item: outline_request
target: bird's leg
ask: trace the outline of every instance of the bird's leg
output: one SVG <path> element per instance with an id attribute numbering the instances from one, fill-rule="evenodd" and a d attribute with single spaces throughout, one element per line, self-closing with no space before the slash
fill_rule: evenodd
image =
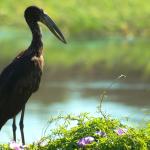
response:
<path id="1" fill-rule="evenodd" d="M 17 130 L 16 123 L 16 116 L 14 116 L 13 119 L 12 130 L 13 128 L 13 140 L 16 141 L 16 128 Z"/>
<path id="2" fill-rule="evenodd" d="M 25 105 L 22 109 L 20 121 L 19 123 L 20 127 L 21 134 L 22 144 L 25 145 L 24 131 L 23 129 L 24 127 L 23 121 L 24 119 Z"/>

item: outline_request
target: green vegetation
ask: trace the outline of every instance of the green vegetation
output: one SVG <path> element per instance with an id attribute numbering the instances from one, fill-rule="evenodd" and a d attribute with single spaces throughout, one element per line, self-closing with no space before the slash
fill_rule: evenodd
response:
<path id="1" fill-rule="evenodd" d="M 149 150 L 150 148 L 150 124 L 148 124 L 146 128 L 140 129 L 129 127 L 123 124 L 117 120 L 111 118 L 107 116 L 101 117 L 93 117 L 86 113 L 83 113 L 78 116 L 69 115 L 65 116 L 59 116 L 50 120 L 49 123 L 58 125 L 58 128 L 56 128 L 51 131 L 48 132 L 52 133 L 48 136 L 43 138 L 37 143 L 28 146 L 30 150 L 78 150 L 132 150 Z M 89 138 L 89 141 L 83 141 L 82 142 L 83 138 Z M 9 145 L 5 145 L 5 146 L 4 150 L 6 149 L 8 150 Z"/>
<path id="2" fill-rule="evenodd" d="M 1 26 L 11 25 L 20 26 L 20 27 L 25 26 L 23 16 L 24 10 L 27 6 L 32 5 L 36 5 L 41 7 L 51 16 L 56 20 L 57 24 L 59 24 L 65 33 L 65 35 L 75 36 L 80 34 L 80 38 L 82 37 L 91 38 L 91 36 L 108 35 L 120 34 L 125 35 L 140 35 L 149 36 L 150 32 L 149 28 L 150 22 L 149 23 L 150 9 L 149 0 L 143 0 L 145 1 L 137 0 L 128 0 L 124 1 L 114 0 L 103 0 L 99 1 L 95 0 L 88 0 L 84 1 L 78 0 L 65 1 L 65 0 L 60 1 L 56 0 L 43 0 L 45 1 L 37 0 L 36 1 L 32 0 L 28 1 L 24 0 L 20 1 L 21 0 L 12 0 L 14 1 L 6 0 L 0 0 L 0 17 L 1 21 L 0 22 Z"/>
<path id="3" fill-rule="evenodd" d="M 29 45 L 31 38 L 30 33 L 23 18 L 24 9 L 30 5 L 36 5 L 42 8 L 54 19 L 65 35 L 68 42 L 68 44 L 64 45 L 51 37 L 48 31 L 44 28 L 44 52 L 46 63 L 51 67 L 51 71 L 57 73 L 63 71 L 67 74 L 71 69 L 85 75 L 92 74 L 97 74 L 98 76 L 103 73 L 125 74 L 125 75 L 137 73 L 141 77 L 150 79 L 150 46 L 148 38 L 150 35 L 150 18 L 150 9 L 149 0 L 128 0 L 124 1 L 114 0 L 88 0 L 84 1 L 78 0 L 74 0 L 68 1 L 64 0 L 60 1 L 56 0 L 43 0 L 45 1 L 38 0 L 34 1 L 18 0 L 0 0 L 0 44 L 1 48 L 0 55 L 0 62 L 6 62 L 10 60 L 22 50 Z M 97 150 L 101 149 L 106 150 L 146 150 L 150 149 L 150 123 L 143 129 L 132 128 L 122 124 L 120 121 L 105 116 L 101 117 L 92 117 L 86 114 L 82 114 L 78 116 L 66 115 L 68 116 L 59 116 L 56 118 L 51 119 L 50 123 L 60 123 L 59 127 L 51 131 L 49 136 L 45 137 L 40 141 L 29 146 L 29 150 L 53 150 L 57 149 L 61 150 L 86 149 Z M 81 148 L 77 143 L 80 139 L 88 136 L 93 137 L 94 141 Z M 122 135 L 118 135 L 115 131 L 121 129 L 126 129 Z M 9 145 L 1 145 L 0 149 L 9 150 Z M 104 135 L 100 135 L 96 134 L 97 131 L 105 133 Z M 76 125 L 72 128 L 72 122 Z"/>
<path id="4" fill-rule="evenodd" d="M 150 74 L 150 58 L 149 60 L 150 53 L 149 49 L 150 49 L 149 41 L 145 38 L 136 38 L 129 41 L 128 39 L 121 37 L 106 37 L 95 40 L 80 40 L 70 39 L 67 45 L 65 45 L 55 39 L 55 37 L 51 36 L 48 31 L 43 34 L 44 48 L 44 55 L 46 63 L 50 67 L 52 72 L 58 73 L 57 70 L 67 72 L 71 70 L 78 72 L 76 73 L 80 72 L 80 75 L 90 75 L 90 73 L 99 75 L 103 73 L 108 74 L 112 72 L 117 75 L 122 73 L 126 75 L 131 74 L 135 75 L 137 72 L 139 77 L 145 78 L 149 78 Z M 10 28 L 2 28 L 2 36 L 0 37 L 1 53 L 0 58 L 1 62 L 8 62 L 8 60 L 12 60 L 18 53 L 29 45 L 31 37 L 29 30 L 23 30 L 14 28 L 8 29 Z M 15 39 L 14 37 L 15 34 Z"/>
<path id="5" fill-rule="evenodd" d="M 150 35 L 149 23 L 150 9 L 149 0 L 128 0 L 124 1 L 114 0 L 103 0 L 99 1 L 95 0 L 89 0 L 83 1 L 75 0 L 67 1 L 63 0 L 61 1 L 53 0 L 49 1 L 47 0 L 43 1 L 39 0 L 34 1 L 16 0 L 11 1 L 9 0 L 1 0 L 0 5 L 0 39 L 1 51 L 0 58 L 1 62 L 7 62 L 7 60 L 11 60 L 16 54 L 26 47 L 30 42 L 31 38 L 29 38 L 30 32 L 24 20 L 23 15 L 25 8 L 30 5 L 36 5 L 44 9 L 56 22 L 63 32 L 69 44 L 64 45 L 56 40 L 54 37 L 50 40 L 50 34 L 44 27 L 44 43 L 46 63 L 51 68 L 52 72 L 57 74 L 58 70 L 66 73 L 77 70 L 78 73 L 86 75 L 93 74 L 101 75 L 102 73 L 107 74 L 113 73 L 118 75 L 122 73 L 130 76 L 135 74 L 142 78 L 146 79 L 150 77 L 150 58 L 149 60 L 150 53 L 149 51 L 150 47 L 148 38 Z"/>

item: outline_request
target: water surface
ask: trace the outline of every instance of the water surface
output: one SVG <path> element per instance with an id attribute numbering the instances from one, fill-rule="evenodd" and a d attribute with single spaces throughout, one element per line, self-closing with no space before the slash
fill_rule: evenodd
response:
<path id="1" fill-rule="evenodd" d="M 150 102 L 150 84 L 145 81 L 139 81 L 136 77 L 140 74 L 135 74 L 134 79 L 129 81 L 128 77 L 125 79 L 113 80 L 118 77 L 114 74 L 120 75 L 119 74 L 128 70 L 128 68 L 119 68 L 122 61 L 128 65 L 132 63 L 136 67 L 132 69 L 136 70 L 137 55 L 145 59 L 140 59 L 142 65 L 147 64 L 145 61 L 149 62 L 149 40 L 142 40 L 138 39 L 137 42 L 133 37 L 127 38 L 123 38 L 119 37 L 114 40 L 114 38 L 102 38 L 95 41 L 86 42 L 83 40 L 81 45 L 80 41 L 76 42 L 70 42 L 67 46 L 62 47 L 54 43 L 51 48 L 49 31 L 44 35 L 44 43 L 47 49 L 51 49 L 45 55 L 47 62 L 54 66 L 49 70 L 52 72 L 47 72 L 43 78 L 39 91 L 32 95 L 26 106 L 25 121 L 25 135 L 27 144 L 40 139 L 50 117 L 58 115 L 60 113 L 71 113 L 78 114 L 82 112 L 89 112 L 96 116 L 97 108 L 100 103 L 100 96 L 105 90 L 106 95 L 102 105 L 102 109 L 105 113 L 110 115 L 114 118 L 122 119 L 120 120 L 129 125 L 144 126 L 145 122 L 149 120 Z M 30 42 L 31 38 L 29 30 L 21 30 L 13 28 L 4 28 L 0 28 L 0 43 L 1 47 L 0 62 L 1 69 L 9 63 L 20 50 L 26 48 Z M 9 120 L 0 132 L 0 143 L 8 143 L 12 138 L 12 127 L 11 129 L 12 120 Z M 89 67 L 98 62 L 100 57 L 98 56 L 101 51 L 101 57 L 105 57 L 105 62 L 108 58 L 108 64 L 105 66 L 115 68 L 109 72 L 109 79 L 104 73 L 102 79 L 101 77 L 102 73 L 101 68 L 105 63 L 101 62 L 101 66 L 97 65 L 98 67 L 93 68 L 88 72 Z M 72 72 L 67 72 L 60 66 L 60 70 L 56 70 L 55 66 L 62 64 L 69 68 L 73 63 L 77 63 Z M 20 139 L 20 133 L 18 127 L 17 134 L 18 141 Z M 116 55 L 117 53 L 116 60 L 112 60 L 114 57 L 114 51 Z M 18 124 L 20 116 L 18 114 L 17 123 Z M 129 58 L 130 54 L 134 56 Z M 144 57 L 142 56 L 145 49 Z M 49 133 L 51 129 L 47 129 Z M 46 72 L 47 68 L 43 71 Z M 83 66 L 81 68 L 81 62 Z M 99 69 L 97 73 L 97 68 Z"/>
<path id="2" fill-rule="evenodd" d="M 46 128 L 48 120 L 52 116 L 58 115 L 59 113 L 63 114 L 70 113 L 78 114 L 81 112 L 89 112 L 96 116 L 97 114 L 97 106 L 99 106 L 100 101 L 99 96 L 105 91 L 107 93 L 102 106 L 103 111 L 107 114 L 110 114 L 112 117 L 121 119 L 125 123 L 132 125 L 137 125 L 144 126 L 144 122 L 150 119 L 147 113 L 149 110 L 150 103 L 149 99 L 150 95 L 149 91 L 150 89 L 150 84 L 140 83 L 129 83 L 117 81 L 112 84 L 111 80 L 88 81 L 74 80 L 67 81 L 61 80 L 63 81 L 55 81 L 43 82 L 38 92 L 32 96 L 27 104 L 26 108 L 25 121 L 25 134 L 27 143 L 30 143 L 39 139 L 42 135 L 43 130 Z M 0 133 L 0 137 L 4 137 L 1 139 L 1 143 L 6 143 L 12 139 L 12 133 L 11 128 L 12 120 L 9 120 Z M 18 139 L 20 139 L 19 128 L 17 134 Z M 126 119 L 127 118 L 130 120 L 126 121 Z"/>

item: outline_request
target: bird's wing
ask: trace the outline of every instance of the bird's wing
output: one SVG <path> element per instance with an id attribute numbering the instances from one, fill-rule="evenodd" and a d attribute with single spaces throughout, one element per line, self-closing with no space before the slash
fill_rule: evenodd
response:
<path id="1" fill-rule="evenodd" d="M 19 59 L 16 59 L 3 70 L 0 75 L 0 108 L 2 107 L 4 106 L 2 106 L 5 101 L 7 101 L 10 94 L 13 89 L 13 88 L 22 77 L 27 76 L 25 75 L 29 72 L 28 71 L 25 66 L 27 65 L 28 61 L 23 59 L 23 58 Z"/>
<path id="2" fill-rule="evenodd" d="M 22 64 L 23 66 L 23 61 L 21 61 L 25 59 L 21 58 L 20 60 L 21 55 L 22 57 L 25 51 L 23 51 L 18 55 L 17 55 L 15 59 L 7 66 L 6 66 L 0 74 L 0 88 L 1 90 L 3 86 L 8 84 L 5 84 L 12 79 L 15 74 L 18 74 L 21 70 Z"/>

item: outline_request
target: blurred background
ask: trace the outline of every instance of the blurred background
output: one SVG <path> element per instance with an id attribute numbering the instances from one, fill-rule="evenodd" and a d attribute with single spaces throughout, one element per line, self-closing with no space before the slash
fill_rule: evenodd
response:
<path id="1" fill-rule="evenodd" d="M 28 143 L 39 140 L 42 135 L 42 132 L 47 124 L 50 117 L 63 113 L 73 113 L 77 114 L 86 111 L 96 115 L 97 107 L 100 103 L 100 96 L 105 90 L 106 96 L 103 102 L 102 108 L 105 113 L 120 119 L 130 125 L 143 126 L 145 122 L 149 121 L 150 95 L 150 18 L 150 4 L 149 0 L 128 0 L 124 1 L 116 0 L 72 0 L 68 1 L 64 0 L 47 0 L 43 1 L 39 0 L 26 2 L 26 0 L 1 0 L 0 3 L 0 69 L 1 70 L 22 50 L 27 49 L 31 41 L 31 33 L 24 19 L 24 11 L 27 6 L 34 5 L 41 7 L 56 23 L 63 33 L 68 43 L 65 45 L 58 41 L 50 32 L 47 28 L 40 24 L 43 34 L 45 65 L 41 85 L 39 91 L 32 96 L 29 101 L 26 108 L 25 127 L 26 138 Z M 12 138 L 12 134 L 11 127 L 12 121 L 10 119 L 0 133 L 0 143 L 8 143 Z M 122 73 L 127 78 L 118 78 Z M 19 131 L 18 133 L 18 139 L 20 139 Z"/>

